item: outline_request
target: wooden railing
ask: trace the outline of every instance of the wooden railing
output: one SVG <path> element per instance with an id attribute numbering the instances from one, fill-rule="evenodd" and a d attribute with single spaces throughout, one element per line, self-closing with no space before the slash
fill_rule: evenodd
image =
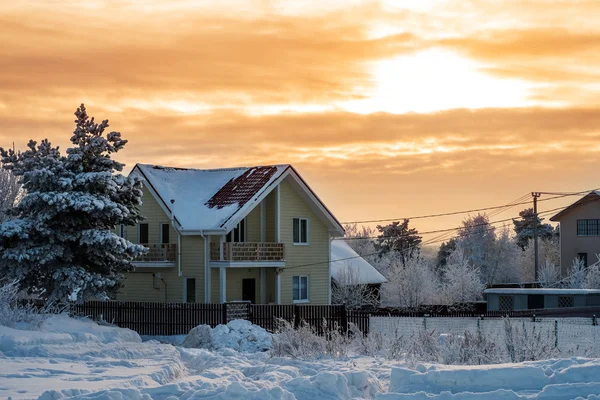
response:
<path id="1" fill-rule="evenodd" d="M 223 245 L 223 261 L 243 262 L 250 261 L 285 261 L 284 243 L 271 243 L 249 242 L 233 243 L 225 242 Z M 211 252 L 210 250 L 211 261 L 220 261 L 220 243 L 213 243 L 211 245 Z"/>
<path id="2" fill-rule="evenodd" d="M 140 244 L 148 248 L 148 252 L 134 260 L 137 262 L 175 262 L 176 260 L 177 244 L 148 244 L 144 243 Z"/>

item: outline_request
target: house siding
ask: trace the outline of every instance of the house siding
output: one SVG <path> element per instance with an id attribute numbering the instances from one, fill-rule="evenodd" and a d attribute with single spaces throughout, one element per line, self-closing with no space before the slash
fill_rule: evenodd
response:
<path id="1" fill-rule="evenodd" d="M 157 301 L 180 302 L 184 300 L 184 286 L 185 278 L 196 278 L 196 302 L 204 302 L 204 243 L 201 236 L 181 236 L 181 261 L 182 277 L 178 276 L 177 267 L 138 267 L 132 272 L 126 274 L 123 286 L 117 295 L 117 300 L 130 301 Z M 140 207 L 140 212 L 144 219 L 141 223 L 147 223 L 149 230 L 149 244 L 161 243 L 160 230 L 161 224 L 170 224 L 170 219 L 147 188 L 143 187 L 143 203 Z M 133 243 L 139 243 L 138 226 L 128 226 L 125 230 L 125 237 Z M 178 244 L 177 231 L 170 225 L 169 236 L 169 243 Z M 160 273 L 160 278 L 156 275 Z"/>
<path id="2" fill-rule="evenodd" d="M 309 303 L 314 304 L 328 304 L 330 287 L 329 282 L 329 243 L 330 237 L 327 227 L 290 185 L 285 179 L 280 185 L 280 230 L 281 240 L 285 245 L 286 267 L 281 274 L 281 303 L 286 304 L 294 303 L 292 290 L 293 276 L 304 275 L 309 276 Z M 293 245 L 293 218 L 307 218 L 309 222 L 309 245 Z M 299 265 L 314 264 L 306 266 Z"/>
<path id="3" fill-rule="evenodd" d="M 567 276 L 573 261 L 580 253 L 587 253 L 588 266 L 598 261 L 595 254 L 600 254 L 600 236 L 577 236 L 577 219 L 600 219 L 600 201 L 590 201 L 594 199 L 584 199 L 588 203 L 567 211 L 560 219 L 561 251 L 561 272 L 563 276 Z"/>

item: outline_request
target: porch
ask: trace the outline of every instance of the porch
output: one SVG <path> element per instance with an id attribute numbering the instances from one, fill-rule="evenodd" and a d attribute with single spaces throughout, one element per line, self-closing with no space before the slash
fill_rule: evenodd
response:
<path id="1" fill-rule="evenodd" d="M 211 267 L 211 302 L 216 303 L 222 303 L 236 301 L 245 301 L 255 304 L 280 304 L 280 268 L 266 267 L 241 268 L 239 267 Z"/>

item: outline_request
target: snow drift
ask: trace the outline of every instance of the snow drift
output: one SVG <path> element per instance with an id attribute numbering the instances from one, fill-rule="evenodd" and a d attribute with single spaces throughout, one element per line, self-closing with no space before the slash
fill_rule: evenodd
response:
<path id="1" fill-rule="evenodd" d="M 272 348 L 272 336 L 264 329 L 245 320 L 234 320 L 224 325 L 219 325 L 212 329 L 207 325 L 201 325 L 191 330 L 182 344 L 183 347 L 190 348 L 203 348 L 211 350 L 231 349 L 244 352 L 259 352 L 266 351 Z"/>

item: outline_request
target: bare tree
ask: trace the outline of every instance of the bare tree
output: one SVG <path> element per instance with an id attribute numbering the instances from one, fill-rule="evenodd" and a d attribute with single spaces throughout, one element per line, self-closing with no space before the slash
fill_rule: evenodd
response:
<path id="1" fill-rule="evenodd" d="M 18 201 L 21 195 L 21 186 L 16 177 L 11 171 L 0 167 L 0 223 L 6 220 L 9 216 L 5 213 L 14 206 Z"/>
<path id="2" fill-rule="evenodd" d="M 345 304 L 347 308 L 355 309 L 365 307 L 377 307 L 379 304 L 379 298 L 376 291 L 370 285 L 361 282 L 357 268 L 350 267 L 335 276 L 332 285 L 332 304 Z"/>

